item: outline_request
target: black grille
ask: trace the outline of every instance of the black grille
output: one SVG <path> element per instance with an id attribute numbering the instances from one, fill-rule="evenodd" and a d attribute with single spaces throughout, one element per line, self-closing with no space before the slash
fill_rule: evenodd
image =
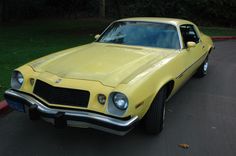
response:
<path id="1" fill-rule="evenodd" d="M 54 87 L 42 81 L 38 80 L 37 79 L 34 89 L 34 94 L 35 94 L 43 99 L 49 103 L 54 104 L 63 105 L 76 106 L 83 107 L 87 107 L 88 105 L 90 94 L 89 92 L 84 90 L 80 90 L 64 88 Z"/>

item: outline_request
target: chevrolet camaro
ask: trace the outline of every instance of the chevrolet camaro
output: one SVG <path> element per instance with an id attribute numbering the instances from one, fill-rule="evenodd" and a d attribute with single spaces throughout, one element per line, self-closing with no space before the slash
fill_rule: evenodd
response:
<path id="1" fill-rule="evenodd" d="M 210 54 L 214 48 L 211 38 L 202 33 L 195 24 L 189 21 L 179 19 L 163 18 L 128 18 L 116 21 L 112 23 L 99 35 L 95 35 L 95 41 L 89 44 L 84 45 L 61 51 L 38 59 L 28 63 L 14 70 L 12 74 L 11 83 L 11 88 L 5 92 L 5 97 L 10 107 L 18 111 L 26 113 L 31 120 L 35 120 L 42 119 L 53 124 L 57 127 L 74 126 L 72 127 L 92 128 L 120 135 L 123 135 L 130 131 L 135 125 L 141 121 L 146 132 L 152 134 L 157 134 L 161 132 L 163 128 L 165 116 L 165 104 L 187 80 L 193 76 L 200 77 L 204 77 L 208 71 L 208 59 Z"/>

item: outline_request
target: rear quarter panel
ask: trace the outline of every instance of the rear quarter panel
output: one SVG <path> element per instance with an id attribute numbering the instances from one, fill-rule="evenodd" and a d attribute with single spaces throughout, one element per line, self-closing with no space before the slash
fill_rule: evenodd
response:
<path id="1" fill-rule="evenodd" d="M 211 37 L 210 37 L 205 34 L 201 32 L 200 33 L 200 37 L 202 41 L 202 43 L 204 43 L 207 48 L 208 51 L 210 51 L 215 48 L 214 45 L 213 41 L 212 41 Z"/>

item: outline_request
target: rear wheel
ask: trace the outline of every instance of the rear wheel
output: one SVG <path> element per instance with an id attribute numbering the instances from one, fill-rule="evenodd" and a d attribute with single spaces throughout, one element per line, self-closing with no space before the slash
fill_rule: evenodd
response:
<path id="1" fill-rule="evenodd" d="M 158 93 L 154 99 L 144 119 L 144 127 L 147 133 L 152 134 L 159 134 L 162 130 L 164 125 L 165 113 L 165 109 L 166 91 L 167 91 L 166 88 L 162 88 Z"/>
<path id="2" fill-rule="evenodd" d="M 208 61 L 208 55 L 207 57 L 202 64 L 198 69 L 195 75 L 195 77 L 201 78 L 207 75 L 208 71 L 209 64 Z"/>

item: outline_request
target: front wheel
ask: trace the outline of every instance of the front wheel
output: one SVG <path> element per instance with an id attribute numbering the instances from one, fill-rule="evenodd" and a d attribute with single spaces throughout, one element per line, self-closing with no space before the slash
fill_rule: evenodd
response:
<path id="1" fill-rule="evenodd" d="M 144 127 L 147 133 L 152 134 L 158 134 L 162 131 L 164 123 L 165 115 L 165 108 L 166 92 L 166 88 L 162 88 L 158 93 L 154 99 L 146 115 L 145 114 L 144 123 Z"/>

